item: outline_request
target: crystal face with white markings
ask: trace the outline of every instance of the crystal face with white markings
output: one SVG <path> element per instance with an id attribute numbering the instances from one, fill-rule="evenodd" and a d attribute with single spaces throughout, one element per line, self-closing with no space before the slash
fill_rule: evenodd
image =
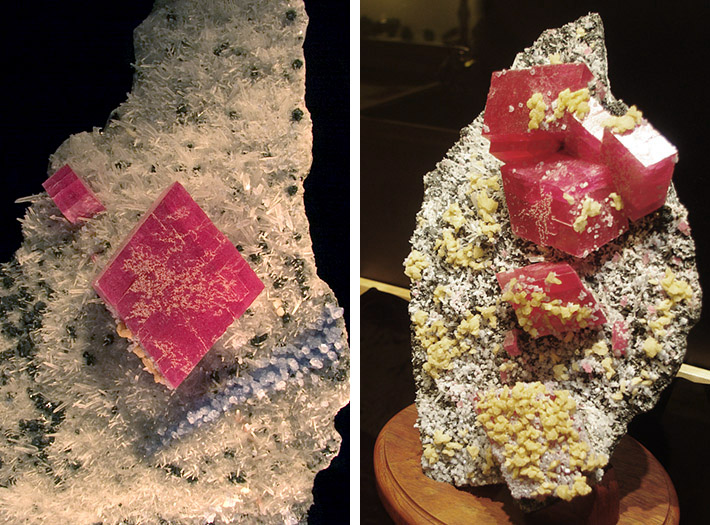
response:
<path id="1" fill-rule="evenodd" d="M 670 181 L 678 152 L 644 119 L 641 112 L 614 99 L 609 89 L 602 23 L 599 15 L 591 14 L 558 29 L 549 30 L 516 58 L 511 70 L 494 73 L 485 112 L 462 130 L 461 138 L 425 180 L 425 196 L 404 268 L 411 281 L 412 344 L 424 473 L 434 479 L 465 487 L 505 482 L 526 511 L 557 499 L 567 500 L 591 492 L 633 415 L 651 408 L 680 367 L 685 354 L 687 333 L 700 316 L 701 294 L 686 212 Z"/>
<path id="2" fill-rule="evenodd" d="M 225 235 L 220 232 L 180 184 L 176 182 L 170 186 L 149 210 L 94 282 L 94 287 L 110 308 L 122 321 L 145 353 L 145 365 L 156 377 L 156 381 L 165 383 L 172 388 L 177 388 L 232 322 L 243 314 L 264 288 L 263 284 Z"/>
<path id="3" fill-rule="evenodd" d="M 314 477 L 338 452 L 341 440 L 332 418 L 348 401 L 349 351 L 343 313 L 328 285 L 318 278 L 303 200 L 303 182 L 311 167 L 312 125 L 305 103 L 304 39 L 308 20 L 302 3 L 289 1 L 176 1 L 158 2 L 150 15 L 135 31 L 135 73 L 132 91 L 103 128 L 70 136 L 51 157 L 49 174 L 60 172 L 31 202 L 23 221 L 24 240 L 13 262 L 0 266 L 0 310 L 4 318 L 0 335 L 0 396 L 4 401 L 0 425 L 7 438 L 0 440 L 0 521 L 11 523 L 255 523 L 294 524 L 304 520 L 312 502 Z M 69 168 L 79 181 L 69 193 L 54 192 Z M 168 383 L 157 385 L 152 374 Z"/>

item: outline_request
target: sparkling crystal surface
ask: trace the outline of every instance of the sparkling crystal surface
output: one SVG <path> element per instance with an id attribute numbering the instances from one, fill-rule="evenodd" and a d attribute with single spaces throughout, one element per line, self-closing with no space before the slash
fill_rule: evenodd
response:
<path id="1" fill-rule="evenodd" d="M 94 288 L 132 332 L 172 388 L 178 386 L 234 320 L 240 317 L 265 286 L 228 239 L 216 227 L 180 183 L 175 182 L 155 203 L 95 281 Z"/>
<path id="2" fill-rule="evenodd" d="M 544 246 L 551 246 L 578 257 L 583 257 L 626 231 L 628 224 L 623 212 L 615 208 L 612 196 L 615 190 L 610 172 L 606 166 L 578 159 L 562 154 L 556 154 L 543 161 L 521 164 L 506 164 L 500 168 L 513 231 L 518 236 Z"/>
<path id="3" fill-rule="evenodd" d="M 601 152 L 602 161 L 611 168 L 616 188 L 624 202 L 626 213 L 630 220 L 636 220 L 661 207 L 665 201 L 677 158 L 677 149 L 646 121 L 627 133 L 623 134 L 612 133 L 609 129 L 605 129 Z"/>
<path id="4" fill-rule="evenodd" d="M 564 137 L 563 131 L 558 125 L 548 126 L 544 121 L 539 129 L 528 130 L 530 108 L 526 105 L 533 93 L 541 93 L 545 104 L 549 108 L 560 92 L 568 88 L 573 91 L 586 87 L 594 77 L 585 64 L 560 64 L 538 66 L 521 70 L 506 70 L 493 73 L 484 116 L 483 135 L 491 141 L 490 153 L 505 162 L 535 159 L 556 151 L 560 148 Z"/>
<path id="5" fill-rule="evenodd" d="M 589 100 L 590 113 L 582 119 L 568 112 L 564 118 L 566 129 L 563 149 L 572 156 L 605 164 L 610 168 L 616 190 L 623 199 L 626 214 L 630 220 L 636 220 L 661 207 L 665 201 L 677 158 L 677 150 L 645 118 L 633 129 L 623 133 L 615 133 L 609 127 L 604 125 L 612 116 L 595 98 Z"/>
<path id="6" fill-rule="evenodd" d="M 587 327 L 606 323 L 606 319 L 593 296 L 584 285 L 572 267 L 565 263 L 550 263 L 544 262 L 505 272 L 497 273 L 496 277 L 506 299 L 505 291 L 515 296 L 508 300 L 512 304 L 522 328 L 535 337 L 539 337 L 552 334 L 560 337 L 565 332 L 576 331 Z"/>
<path id="7" fill-rule="evenodd" d="M 89 187 L 76 174 L 69 165 L 64 165 L 42 184 L 44 188 L 65 217 L 73 224 L 77 224 L 83 219 L 88 219 L 106 209 Z"/>
<path id="8" fill-rule="evenodd" d="M 594 162 L 600 162 L 602 142 L 604 134 L 604 123 L 612 115 L 592 96 L 588 102 L 590 110 L 588 114 L 582 118 L 570 112 L 566 113 L 563 118 L 563 124 L 565 128 L 564 144 L 563 148 L 569 155 Z"/>

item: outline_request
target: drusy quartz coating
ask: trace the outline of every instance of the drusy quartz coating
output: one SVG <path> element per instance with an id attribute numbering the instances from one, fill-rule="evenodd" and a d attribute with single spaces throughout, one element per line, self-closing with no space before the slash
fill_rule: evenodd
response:
<path id="1" fill-rule="evenodd" d="M 176 389 L 231 323 L 240 317 L 263 289 L 264 285 L 233 245 L 217 228 L 179 182 L 175 182 L 156 201 L 94 282 L 94 287 L 110 308 L 126 325 L 171 387 Z"/>
<path id="2" fill-rule="evenodd" d="M 629 421 L 638 413 L 650 409 L 673 378 L 685 355 L 687 333 L 700 316 L 701 296 L 686 212 L 669 181 L 676 152 L 639 114 L 616 99 L 610 93 L 602 23 L 599 15 L 591 14 L 561 28 L 548 31 L 516 58 L 511 70 L 495 75 L 486 111 L 461 131 L 461 138 L 425 180 L 425 194 L 405 267 L 412 281 L 411 320 L 418 423 L 423 448 L 422 467 L 428 477 L 460 486 L 505 482 L 527 511 L 558 498 L 568 500 L 593 490 Z M 557 70 L 590 71 L 569 85 L 531 84 Z"/>
<path id="3" fill-rule="evenodd" d="M 65 217 L 73 224 L 79 223 L 83 219 L 88 219 L 106 209 L 89 187 L 76 174 L 69 165 L 64 165 L 43 183 L 44 188 Z"/>

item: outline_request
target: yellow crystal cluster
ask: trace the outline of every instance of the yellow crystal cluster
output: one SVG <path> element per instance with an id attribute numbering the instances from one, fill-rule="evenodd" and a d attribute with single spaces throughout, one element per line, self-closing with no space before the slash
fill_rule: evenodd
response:
<path id="1" fill-rule="evenodd" d="M 506 287 L 501 297 L 502 300 L 510 302 L 518 307 L 515 311 L 520 326 L 533 337 L 537 337 L 539 334 L 530 316 L 534 308 L 538 307 L 545 311 L 547 315 L 557 317 L 563 324 L 571 320 L 575 320 L 581 328 L 585 328 L 593 312 L 589 307 L 572 302 L 563 303 L 560 299 L 552 299 L 542 291 L 528 291 L 523 283 L 519 282 L 517 278 L 513 278 Z"/>
<path id="2" fill-rule="evenodd" d="M 567 390 L 555 390 L 551 394 L 541 382 L 526 383 L 518 382 L 512 388 L 507 386 L 485 392 L 476 406 L 479 413 L 477 418 L 493 444 L 501 449 L 503 457 L 502 468 L 508 471 L 513 479 L 526 479 L 538 484 L 534 496 L 555 495 L 566 500 L 589 493 L 591 489 L 582 473 L 589 473 L 605 465 L 609 461 L 605 455 L 591 453 L 589 444 L 581 438 L 574 421 L 576 403 Z M 560 480 L 566 469 L 579 472 L 571 481 Z"/>

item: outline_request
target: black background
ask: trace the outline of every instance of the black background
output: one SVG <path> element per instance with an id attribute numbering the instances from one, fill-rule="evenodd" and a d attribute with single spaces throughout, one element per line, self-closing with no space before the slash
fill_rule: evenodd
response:
<path id="1" fill-rule="evenodd" d="M 2 57 L 2 84 L 0 111 L 0 261 L 8 261 L 22 241 L 19 219 L 24 213 L 25 205 L 13 204 L 17 198 L 42 191 L 41 183 L 47 178 L 48 158 L 69 135 L 103 126 L 112 110 L 124 101 L 131 88 L 133 52 L 132 31 L 151 11 L 153 2 L 132 0 L 92 2 L 66 0 L 62 1 L 13 2 L 3 6 Z M 314 162 L 306 184 L 306 204 L 319 274 L 331 286 L 349 318 L 348 284 L 349 252 L 349 16 L 347 3 L 307 1 L 306 6 L 310 21 L 305 45 L 307 90 L 306 103 L 314 123 Z M 314 494 L 316 503 L 309 512 L 309 523 L 346 523 L 348 514 L 349 440 L 349 405 L 336 417 L 336 427 L 344 436 L 342 451 L 328 470 L 318 474 Z"/>

